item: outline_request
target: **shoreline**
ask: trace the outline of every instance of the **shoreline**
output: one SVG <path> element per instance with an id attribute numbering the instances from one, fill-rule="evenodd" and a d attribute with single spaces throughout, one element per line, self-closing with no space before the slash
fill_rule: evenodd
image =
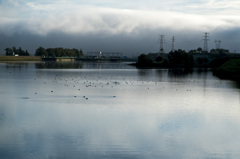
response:
<path id="1" fill-rule="evenodd" d="M 35 56 L 0 56 L 0 62 L 4 62 L 7 61 L 5 62 L 12 61 L 42 61 L 41 57 Z"/>
<path id="2" fill-rule="evenodd" d="M 137 64 L 139 63 L 134 63 L 134 62 L 127 64 L 133 66 L 134 66 L 139 69 L 147 69 L 160 68 L 164 68 L 177 69 L 175 68 L 182 69 L 188 69 L 190 70 L 195 68 L 204 69 L 211 69 L 214 75 L 217 76 L 222 79 L 228 79 L 239 80 L 240 78 L 240 68 L 239 70 L 240 63 L 240 59 L 229 59 L 231 60 L 226 60 L 228 61 L 224 63 L 219 66 L 215 67 L 174 67 L 164 65 L 160 64 L 142 65 Z M 15 62 L 34 61 L 32 62 L 39 61 L 43 61 L 41 57 L 37 56 L 0 56 L 0 62 Z"/>

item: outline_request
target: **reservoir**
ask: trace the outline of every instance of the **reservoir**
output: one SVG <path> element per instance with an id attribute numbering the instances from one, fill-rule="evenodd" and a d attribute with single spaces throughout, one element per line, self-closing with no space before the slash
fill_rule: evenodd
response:
<path id="1" fill-rule="evenodd" d="M 211 71 L 207 69 L 196 69 L 192 70 L 176 69 L 138 69 L 125 63 L 62 62 L 14 62 L 12 63 L 0 63 L 0 159 L 7 159 L 96 159 L 145 159 L 158 158 L 171 159 L 175 158 L 182 159 L 216 159 L 237 159 L 240 155 L 240 84 L 235 81 L 220 79 L 212 75 Z"/>

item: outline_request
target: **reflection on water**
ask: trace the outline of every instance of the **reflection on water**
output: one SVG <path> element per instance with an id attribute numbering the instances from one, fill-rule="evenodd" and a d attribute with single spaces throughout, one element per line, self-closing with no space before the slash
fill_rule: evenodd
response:
<path id="1" fill-rule="evenodd" d="M 169 72 L 168 75 L 174 77 L 183 76 L 188 75 L 193 73 L 193 69 L 189 68 L 176 68 L 174 69 L 169 69 L 168 72 Z"/>
<path id="2" fill-rule="evenodd" d="M 126 64 L 127 63 L 113 62 L 112 63 L 106 62 L 89 62 L 76 61 L 72 62 L 47 62 L 35 63 L 36 68 L 39 69 L 120 69 L 133 68 L 133 67 Z"/>
<path id="3" fill-rule="evenodd" d="M 35 65 L 37 69 L 81 69 L 83 66 L 83 64 L 79 62 L 44 62 L 40 63 L 36 63 Z"/>
<path id="4" fill-rule="evenodd" d="M 196 70 L 140 69 L 136 69 L 123 63 L 68 63 L 36 63 L 31 62 L 23 64 L 0 63 L 0 159 L 17 158 L 102 158 L 136 158 L 140 159 L 157 158 L 236 158 L 240 156 L 239 150 L 240 128 L 240 108 L 239 83 L 227 80 L 221 80 L 213 76 L 209 70 Z"/>
<path id="5" fill-rule="evenodd" d="M 26 69 L 28 67 L 28 63 L 20 62 L 8 62 L 7 66 L 6 64 L 5 67 L 7 69 Z"/>

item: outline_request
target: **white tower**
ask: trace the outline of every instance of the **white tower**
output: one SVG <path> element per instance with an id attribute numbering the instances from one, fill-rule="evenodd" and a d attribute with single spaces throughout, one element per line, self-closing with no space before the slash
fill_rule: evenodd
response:
<path id="1" fill-rule="evenodd" d="M 172 38 L 172 52 L 176 51 L 175 50 L 175 40 L 176 40 L 174 36 Z"/>
<path id="2" fill-rule="evenodd" d="M 221 42 L 223 41 L 219 40 L 215 40 L 216 48 L 217 50 L 221 48 Z"/>
<path id="3" fill-rule="evenodd" d="M 203 50 L 206 52 L 208 52 L 208 45 L 209 37 L 209 33 L 204 33 L 203 35 L 203 39 L 202 39 L 204 42 L 204 46 Z"/>
<path id="4" fill-rule="evenodd" d="M 161 53 L 165 53 L 164 46 L 163 46 L 165 42 L 165 36 L 164 35 L 160 35 L 159 37 L 160 43 L 160 48 L 159 52 Z"/>

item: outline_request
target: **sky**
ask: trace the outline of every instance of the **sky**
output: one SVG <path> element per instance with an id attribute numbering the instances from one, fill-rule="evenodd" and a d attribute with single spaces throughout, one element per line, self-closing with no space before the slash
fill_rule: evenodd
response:
<path id="1" fill-rule="evenodd" d="M 176 40 L 175 45 L 175 49 L 183 49 L 187 51 L 192 49 L 196 49 L 203 46 L 203 33 L 209 33 L 209 39 L 208 44 L 209 50 L 216 47 L 215 40 L 221 40 L 221 47 L 230 50 L 230 52 L 240 52 L 240 0 L 139 0 L 68 0 L 0 0 L 0 54 L 5 54 L 4 48 L 16 46 L 29 51 L 31 55 L 34 55 L 37 48 L 41 46 L 45 48 L 53 48 L 58 47 L 82 49 L 84 53 L 97 51 L 110 52 L 121 52 L 127 56 L 136 56 L 142 53 L 159 52 L 159 36 L 164 35 L 165 39 L 164 48 L 168 53 L 171 49 L 171 40 L 174 35 Z"/>

